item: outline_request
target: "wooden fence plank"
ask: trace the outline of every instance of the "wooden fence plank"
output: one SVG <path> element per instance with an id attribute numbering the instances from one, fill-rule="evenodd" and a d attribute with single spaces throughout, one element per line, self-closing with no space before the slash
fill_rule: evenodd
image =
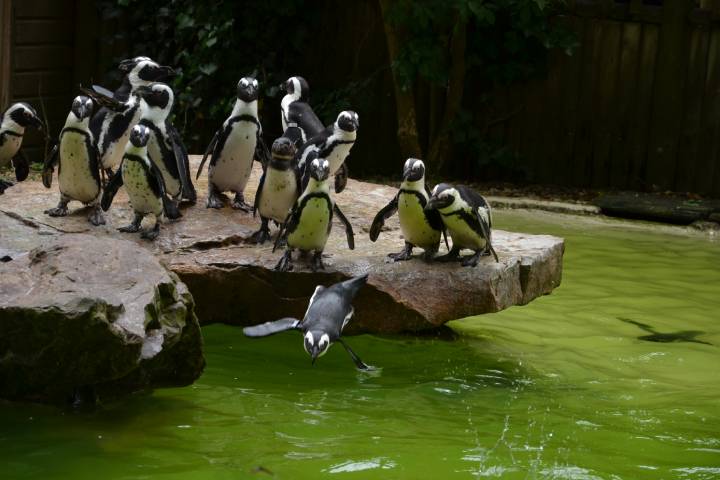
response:
<path id="1" fill-rule="evenodd" d="M 714 176 L 720 173 L 717 164 L 720 158 L 720 105 L 720 29 L 715 28 L 710 34 L 705 85 L 703 115 L 699 152 L 697 157 L 698 161 L 695 167 L 701 174 L 696 175 L 693 182 L 694 190 L 700 193 L 720 195 L 720 185 L 714 181 Z"/>
<path id="2" fill-rule="evenodd" d="M 593 60 L 596 56 L 595 51 L 600 47 L 595 45 L 596 38 L 601 21 L 593 19 L 586 19 L 582 38 L 583 48 L 583 63 L 580 76 L 580 86 L 578 96 L 577 133 L 575 141 L 574 160 L 571 171 L 574 185 L 583 186 L 589 186 L 590 182 L 589 168 L 592 164 L 592 137 L 593 119 L 592 101 L 595 84 L 595 70 Z"/>
<path id="3" fill-rule="evenodd" d="M 0 5 L 0 112 L 4 111 L 9 105 L 11 94 L 11 85 L 12 63 L 11 58 L 13 42 L 11 29 L 12 23 L 12 0 L 4 0 Z"/>

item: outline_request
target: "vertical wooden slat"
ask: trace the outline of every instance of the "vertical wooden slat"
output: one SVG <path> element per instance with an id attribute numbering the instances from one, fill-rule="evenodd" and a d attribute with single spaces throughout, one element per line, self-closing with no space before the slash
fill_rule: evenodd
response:
<path id="1" fill-rule="evenodd" d="M 702 127 L 699 152 L 697 156 L 698 162 L 696 168 L 701 173 L 695 176 L 694 190 L 701 193 L 720 195 L 720 184 L 715 177 L 720 176 L 720 168 L 716 165 L 720 158 L 720 107 L 720 29 L 714 28 L 710 34 L 707 62 L 707 71 L 705 81 L 705 85 Z"/>
<path id="2" fill-rule="evenodd" d="M 590 186 L 590 174 L 589 167 L 592 161 L 593 102 L 592 101 L 595 82 L 595 74 L 594 61 L 596 48 L 595 43 L 595 38 L 599 29 L 600 20 L 590 19 L 585 19 L 582 41 L 583 45 L 583 58 L 580 76 L 580 86 L 578 94 L 577 133 L 575 141 L 574 157 L 571 170 L 574 185 L 581 186 Z"/>
<path id="3" fill-rule="evenodd" d="M 0 112 L 4 111 L 9 105 L 10 101 L 10 91 L 11 87 L 10 82 L 12 73 L 11 68 L 12 36 L 11 32 L 12 22 L 12 0 L 3 0 L 0 4 Z"/>
<path id="4" fill-rule="evenodd" d="M 632 161 L 631 148 L 632 142 L 638 140 L 632 137 L 631 132 L 640 94 L 637 90 L 640 61 L 640 55 L 642 31 L 642 24 L 626 22 L 623 27 L 622 38 L 619 55 L 620 61 L 618 71 L 618 77 L 616 97 L 613 103 L 616 110 L 615 121 L 615 127 L 611 140 L 609 184 L 617 188 L 628 188 L 630 171 Z"/>

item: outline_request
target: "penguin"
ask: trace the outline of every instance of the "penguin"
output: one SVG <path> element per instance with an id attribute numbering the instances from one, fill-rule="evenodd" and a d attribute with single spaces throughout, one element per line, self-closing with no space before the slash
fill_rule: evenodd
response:
<path id="1" fill-rule="evenodd" d="M 108 210 L 119 188 L 124 185 L 127 191 L 130 203 L 134 212 L 134 219 L 128 226 L 118 228 L 118 231 L 132 233 L 140 231 L 143 218 L 150 213 L 155 216 L 155 222 L 152 228 L 141 232 L 141 238 L 152 240 L 156 239 L 160 231 L 160 218 L 163 213 L 169 218 L 176 218 L 180 215 L 174 204 L 167 198 L 162 174 L 155 164 L 148 157 L 148 144 L 152 136 L 152 131 L 144 125 L 137 125 L 132 129 L 129 141 L 120 168 L 111 179 L 102 197 L 101 205 L 103 210 Z"/>
<path id="2" fill-rule="evenodd" d="M 141 97 L 142 116 L 138 124 L 148 127 L 151 132 L 147 146 L 149 158 L 158 168 L 162 174 L 166 193 L 171 197 L 176 207 L 187 191 L 194 191 L 186 169 L 187 164 L 181 139 L 175 135 L 167 120 L 173 106 L 174 98 L 174 92 L 167 84 L 157 82 L 149 85 L 136 88 L 135 92 Z"/>
<path id="3" fill-rule="evenodd" d="M 93 112 L 93 102 L 88 96 L 77 96 L 74 100 L 64 126 L 59 135 L 59 141 L 45 161 L 42 176 L 44 186 L 49 189 L 52 185 L 52 177 L 55 164 L 58 164 L 58 181 L 60 193 L 60 199 L 58 205 L 54 208 L 49 209 L 43 212 L 52 217 L 59 217 L 68 215 L 68 203 L 72 200 L 81 202 L 92 207 L 88 220 L 95 227 L 106 223 L 99 204 L 101 190 L 100 169 L 94 144 L 94 138 L 89 126 L 90 119 Z"/>
<path id="4" fill-rule="evenodd" d="M 278 271 L 292 271 L 292 251 L 297 249 L 304 253 L 314 251 L 311 267 L 312 271 L 325 268 L 322 262 L 322 254 L 332 227 L 333 212 L 345 226 L 348 248 L 354 250 L 354 233 L 350 223 L 330 196 L 327 182 L 329 171 L 329 161 L 316 158 L 310 162 L 310 178 L 307 186 L 302 194 L 296 201 L 291 212 L 286 219 L 276 239 L 273 251 L 285 240 L 288 248 L 274 269 Z"/>
<path id="5" fill-rule="evenodd" d="M 98 155 L 102 168 L 111 175 L 113 170 L 119 165 L 122 158 L 132 129 L 139 121 L 142 115 L 140 99 L 133 94 L 136 88 L 148 85 L 153 82 L 165 80 L 175 74 L 173 68 L 166 66 L 161 66 L 147 57 L 136 57 L 132 59 L 123 60 L 119 65 L 119 70 L 125 73 L 121 86 L 114 93 L 98 86 L 92 86 L 92 92 L 83 90 L 87 95 L 91 95 L 94 100 L 98 101 L 98 96 L 113 98 L 117 102 L 100 101 L 101 107 L 95 114 L 91 120 L 90 127 L 96 140 Z"/>
<path id="6" fill-rule="evenodd" d="M 264 167 L 269 160 L 270 154 L 262 136 L 262 128 L 258 116 L 258 100 L 259 86 L 257 80 L 251 77 L 244 77 L 237 83 L 237 98 L 232 112 L 212 138 L 198 169 L 196 179 L 200 177 L 206 159 L 211 156 L 208 172 L 208 195 L 206 207 L 218 209 L 223 207 L 223 203 L 219 195 L 226 191 L 236 192 L 231 207 L 249 212 L 253 209 L 244 200 L 244 190 L 251 174 L 253 160 L 258 160 Z"/>
<path id="7" fill-rule="evenodd" d="M 333 285 L 329 287 L 317 286 L 311 298 L 306 312 L 302 320 L 288 317 L 254 326 L 243 328 L 243 333 L 250 338 L 262 337 L 289 330 L 299 330 L 303 335 L 303 345 L 305 350 L 311 357 L 313 366 L 317 359 L 325 354 L 333 343 L 338 342 L 343 346 L 359 370 L 368 371 L 376 369 L 364 363 L 341 337 L 342 331 L 351 319 L 354 313 L 352 302 L 359 290 L 367 283 L 368 275 L 366 274 Z"/>
<path id="8" fill-rule="evenodd" d="M 434 188 L 425 210 L 438 210 L 442 217 L 443 222 L 453 240 L 453 246 L 449 253 L 434 260 L 444 262 L 462 260 L 462 266 L 476 266 L 480 256 L 492 254 L 496 262 L 500 262 L 493 247 L 491 238 L 492 226 L 492 218 L 490 206 L 483 196 L 468 187 L 460 185 L 455 186 L 445 183 L 441 183 Z M 462 248 L 473 250 L 474 254 L 460 259 L 459 254 Z"/>
<path id="9" fill-rule="evenodd" d="M 15 172 L 16 181 L 24 181 L 29 173 L 29 163 L 21 148 L 26 127 L 34 127 L 44 133 L 45 127 L 33 107 L 26 103 L 20 102 L 12 105 L 2 113 L 0 128 L 0 168 L 4 168 L 8 163 L 12 162 Z M 0 195 L 14 183 L 0 179 Z"/>
<path id="10" fill-rule="evenodd" d="M 280 225 L 287 217 L 288 213 L 293 206 L 300 192 L 300 178 L 293 162 L 295 151 L 295 144 L 291 139 L 284 136 L 275 140 L 272 146 L 272 158 L 261 176 L 255 198 L 253 210 L 253 217 L 259 212 L 261 219 L 261 228 L 249 238 L 252 243 L 262 244 L 270 238 L 269 221 L 273 220 Z"/>
<path id="11" fill-rule="evenodd" d="M 297 76 L 293 76 L 281 85 L 281 89 L 287 93 L 281 101 L 281 121 L 283 132 L 287 131 L 289 126 L 295 126 L 299 128 L 300 137 L 297 138 L 297 149 L 309 138 L 320 133 L 325 128 L 324 126 L 308 103 L 309 90 L 309 86 L 307 82 L 303 77 Z"/>
<path id="12" fill-rule="evenodd" d="M 343 111 L 338 116 L 336 122 L 305 142 L 299 150 L 297 154 L 298 167 L 303 174 L 303 187 L 309 177 L 305 169 L 307 164 L 306 159 L 311 152 L 318 152 L 318 158 L 328 159 L 330 166 L 330 175 L 335 177 L 335 192 L 340 193 L 346 187 L 348 171 L 345 160 L 353 146 L 356 139 L 359 122 L 358 114 L 353 111 Z"/>
<path id="13" fill-rule="evenodd" d="M 422 160 L 410 158 L 404 163 L 403 176 L 403 181 L 397 194 L 375 217 L 370 228 L 370 240 L 376 242 L 384 222 L 396 212 L 399 212 L 400 225 L 405 241 L 405 248 L 401 252 L 388 254 L 389 258 L 395 261 L 409 260 L 412 256 L 412 251 L 415 246 L 425 250 L 424 258 L 430 261 L 439 250 L 441 233 L 445 238 L 447 247 L 447 240 L 445 229 L 440 213 L 436 210 L 425 210 L 429 197 L 429 190 L 425 182 L 425 167 Z"/>

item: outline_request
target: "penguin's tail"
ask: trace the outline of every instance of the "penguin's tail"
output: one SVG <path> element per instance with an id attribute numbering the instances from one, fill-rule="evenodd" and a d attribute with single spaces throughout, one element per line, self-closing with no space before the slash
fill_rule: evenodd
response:
<path id="1" fill-rule="evenodd" d="M 359 276 L 354 277 L 346 281 L 342 282 L 342 286 L 350 293 L 351 297 L 354 297 L 358 292 L 367 282 L 368 278 L 367 272 L 366 274 Z"/>

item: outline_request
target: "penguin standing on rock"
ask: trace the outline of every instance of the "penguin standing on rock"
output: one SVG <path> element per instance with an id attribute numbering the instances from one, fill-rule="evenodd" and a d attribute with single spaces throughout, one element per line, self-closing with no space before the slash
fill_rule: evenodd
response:
<path id="1" fill-rule="evenodd" d="M 211 157 L 208 173 L 208 190 L 207 207 L 218 209 L 224 207 L 220 195 L 226 191 L 236 192 L 231 207 L 249 212 L 252 208 L 244 201 L 244 190 L 251 174 L 253 160 L 259 160 L 264 167 L 269 160 L 270 155 L 262 136 L 262 129 L 258 116 L 258 100 L 259 86 L 257 80 L 251 77 L 244 77 L 237 84 L 237 99 L 230 115 L 213 137 L 198 168 L 196 178 L 199 178 L 208 155 Z"/>
<path id="2" fill-rule="evenodd" d="M 0 168 L 4 168 L 11 160 L 15 171 L 16 181 L 22 181 L 26 179 L 29 173 L 29 163 L 21 148 L 26 127 L 32 126 L 44 132 L 44 126 L 36 112 L 29 104 L 20 102 L 12 105 L 3 113 L 0 119 Z M 0 195 L 8 188 L 14 183 L 0 179 Z"/>
<path id="3" fill-rule="evenodd" d="M 119 231 L 132 233 L 140 231 L 143 218 L 150 213 L 155 216 L 155 222 L 152 228 L 141 233 L 141 239 L 154 240 L 159 234 L 160 228 L 159 221 L 161 216 L 164 212 L 168 218 L 176 218 L 180 215 L 175 206 L 166 196 L 162 174 L 157 167 L 149 158 L 147 152 L 147 146 L 152 134 L 148 127 L 141 125 L 136 125 L 133 129 L 119 170 L 111 179 L 103 195 L 101 203 L 103 210 L 108 210 L 118 189 L 124 184 L 128 194 L 129 200 L 134 212 L 134 220 L 127 226 L 118 228 Z"/>
<path id="4" fill-rule="evenodd" d="M 298 330 L 303 333 L 304 349 L 311 357 L 313 365 L 317 359 L 325 354 L 333 343 L 337 342 L 341 343 L 350 356 L 358 369 L 365 371 L 374 370 L 374 368 L 364 363 L 341 337 L 342 331 L 352 318 L 354 311 L 351 303 L 356 294 L 367 282 L 368 275 L 366 274 L 333 285 L 329 287 L 317 286 L 311 298 L 303 320 L 288 317 L 243 329 L 244 334 L 249 337 L 262 337 L 290 330 Z"/>
<path id="5" fill-rule="evenodd" d="M 273 220 L 279 224 L 284 222 L 300 191 L 300 185 L 299 176 L 293 164 L 293 160 L 295 153 L 295 146 L 291 139 L 283 136 L 274 141 L 272 148 L 272 158 L 261 176 L 255 198 L 253 216 L 259 211 L 262 223 L 260 229 L 249 238 L 251 242 L 261 244 L 270 238 L 269 221 Z"/>
<path id="6" fill-rule="evenodd" d="M 306 170 L 308 155 L 312 152 L 317 152 L 318 157 L 328 160 L 330 167 L 330 176 L 335 176 L 335 192 L 340 193 L 346 186 L 348 175 L 348 170 L 345 161 L 355 142 L 359 125 L 359 118 L 357 113 L 353 111 L 344 111 L 339 114 L 335 123 L 306 141 L 298 152 L 298 168 L 303 174 L 303 186 L 307 184 L 308 176 Z"/>
<path id="7" fill-rule="evenodd" d="M 425 210 L 438 210 L 447 229 L 452 237 L 453 245 L 449 253 L 434 260 L 444 262 L 462 260 L 462 266 L 476 266 L 480 256 L 492 254 L 496 262 L 500 261 L 492 245 L 491 233 L 492 227 L 492 217 L 490 207 L 484 197 L 470 188 L 462 185 L 453 186 L 442 182 L 434 188 Z M 475 251 L 473 255 L 466 257 L 459 257 L 461 249 L 469 249 Z"/>
<path id="8" fill-rule="evenodd" d="M 308 103 L 309 90 L 309 86 L 307 82 L 303 77 L 297 76 L 292 76 L 280 88 L 286 92 L 286 94 L 281 101 L 281 120 L 283 132 L 287 131 L 289 127 L 294 126 L 298 128 L 297 132 L 299 136 L 295 137 L 296 143 L 296 148 L 298 148 L 309 138 L 320 133 L 325 128 L 324 126 Z"/>
<path id="9" fill-rule="evenodd" d="M 322 159 L 313 159 L 310 164 L 310 178 L 308 184 L 303 193 L 297 200 L 278 234 L 273 250 L 274 251 L 283 240 L 287 240 L 287 250 L 274 269 L 280 271 L 292 271 L 292 253 L 296 248 L 303 253 L 314 252 L 311 267 L 312 271 L 323 269 L 322 254 L 332 227 L 333 212 L 337 214 L 339 219 L 345 226 L 349 249 L 354 249 L 354 237 L 352 226 L 330 196 L 327 182 L 329 171 L 329 161 Z"/>
<path id="10" fill-rule="evenodd" d="M 403 181 L 397 194 L 390 203 L 380 210 L 374 219 L 370 231 L 370 240 L 376 242 L 384 222 L 396 212 L 399 212 L 400 225 L 405 241 L 405 247 L 401 253 L 389 253 L 388 257 L 395 261 L 409 260 L 412 256 L 412 251 L 414 247 L 424 248 L 426 260 L 431 260 L 439 249 L 441 233 L 445 236 L 445 228 L 440 213 L 436 210 L 424 210 L 429 200 L 429 191 L 425 182 L 425 168 L 422 160 L 410 158 L 405 163 L 403 173 Z"/>
<path id="11" fill-rule="evenodd" d="M 90 130 L 89 124 L 93 109 L 93 102 L 88 96 L 79 96 L 74 99 L 71 110 L 59 137 L 59 142 L 54 148 L 46 159 L 42 175 L 43 183 L 46 188 L 51 188 L 54 165 L 58 163 L 58 181 L 60 193 L 60 199 L 57 206 L 44 212 L 50 216 L 59 217 L 68 215 L 68 204 L 72 199 L 93 207 L 87 220 L 93 225 L 98 226 L 106 223 L 99 205 L 99 200 L 101 191 L 100 168 L 97 158 L 93 135 Z"/>

